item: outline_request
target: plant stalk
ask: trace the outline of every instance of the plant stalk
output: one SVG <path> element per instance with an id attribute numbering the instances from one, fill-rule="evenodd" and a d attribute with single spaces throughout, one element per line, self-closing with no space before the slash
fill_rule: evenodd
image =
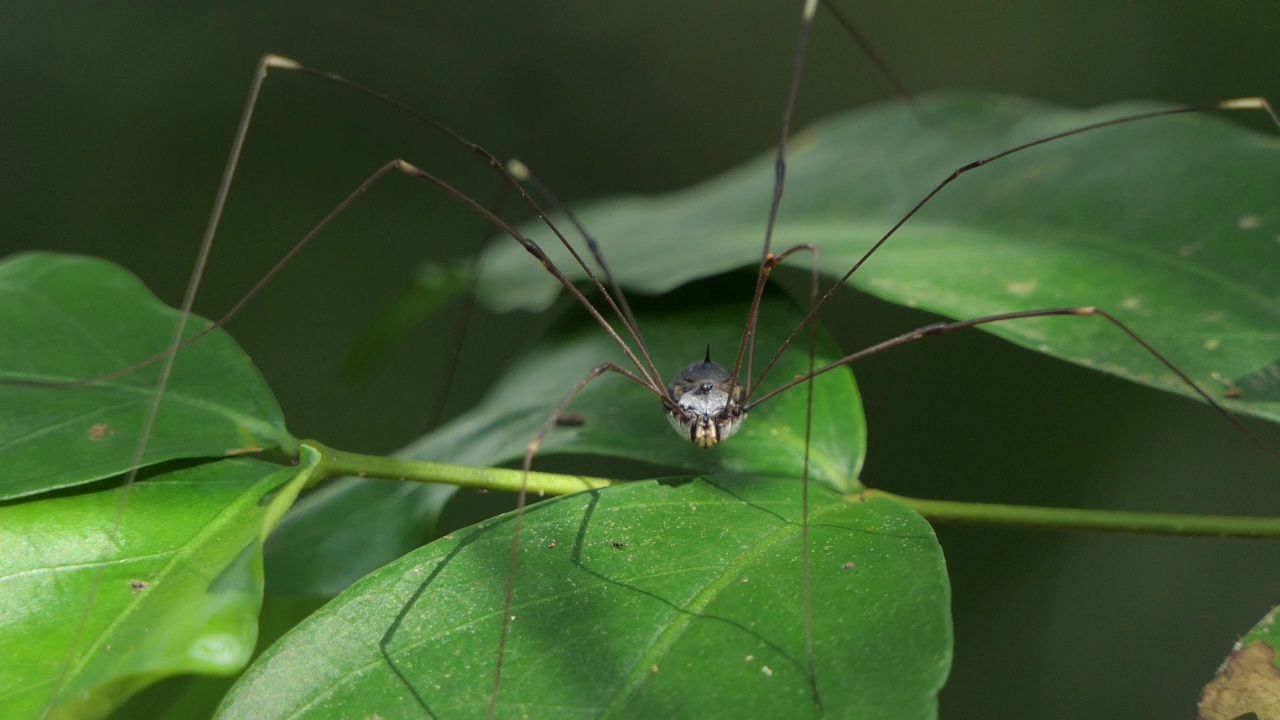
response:
<path id="1" fill-rule="evenodd" d="M 910 507 L 929 520 L 952 521 L 1010 526 L 1179 536 L 1274 539 L 1280 538 L 1280 518 L 1205 515 L 1023 506 L 910 498 L 878 490 L 869 489 L 852 497 L 893 499 Z"/>
<path id="2" fill-rule="evenodd" d="M 1254 538 L 1280 539 L 1280 518 L 1205 515 L 1025 506 L 913 498 L 873 489 L 846 496 L 851 502 L 882 498 L 900 502 L 932 521 L 951 521 L 1019 527 L 1096 531 L 1174 536 Z M 540 495 L 561 495 L 620 484 L 625 481 L 530 471 L 527 476 L 520 469 L 484 468 L 358 454 L 334 449 L 312 440 L 303 442 L 321 454 L 311 484 L 339 476 L 369 477 L 414 482 L 440 483 L 492 490 L 518 492 L 522 489 Z"/>
<path id="3" fill-rule="evenodd" d="M 519 492 L 523 487 L 528 492 L 540 495 L 561 495 L 619 484 L 624 481 L 531 471 L 527 475 L 519 469 L 493 468 L 481 468 L 443 463 L 407 460 L 384 456 L 367 455 L 333 449 L 313 440 L 307 440 L 302 443 L 320 452 L 321 458 L 314 472 L 313 484 L 331 478 L 343 476 L 368 477 L 413 482 L 438 483 L 492 490 Z"/>

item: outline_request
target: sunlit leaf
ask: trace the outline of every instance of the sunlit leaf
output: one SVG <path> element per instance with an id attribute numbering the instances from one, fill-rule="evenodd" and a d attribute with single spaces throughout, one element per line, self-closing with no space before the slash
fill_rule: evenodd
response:
<path id="1" fill-rule="evenodd" d="M 225 332 L 217 331 L 180 352 L 140 459 L 138 437 L 145 425 L 161 369 L 161 362 L 110 379 L 71 387 L 36 387 L 8 384 L 14 381 L 61 383 L 86 379 L 121 370 L 165 351 L 172 341 L 179 313 L 160 302 L 132 274 L 106 261 L 70 256 L 33 253 L 13 256 L 0 265 L 0 382 L 0 448 L 6 473 L 0 481 L 0 497 L 11 498 L 92 481 L 170 459 L 218 456 L 293 447 L 277 402 L 246 355 Z M 192 317 L 183 337 L 191 337 L 208 325 L 206 321 Z"/>
<path id="2" fill-rule="evenodd" d="M 0 623 L 0 649 L 7 661 L 0 666 L 0 714 L 7 718 L 38 717 L 51 702 L 58 717 L 97 717 L 140 688 L 163 677 L 179 673 L 232 674 L 245 665 L 254 647 L 262 593 L 261 542 L 299 491 L 306 472 L 252 459 L 229 459 L 161 471 L 147 470 L 141 482 L 95 491 L 0 506 Z"/>

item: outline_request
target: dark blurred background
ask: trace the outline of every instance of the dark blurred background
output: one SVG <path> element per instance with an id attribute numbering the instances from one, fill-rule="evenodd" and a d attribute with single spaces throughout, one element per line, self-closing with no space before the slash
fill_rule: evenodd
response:
<path id="1" fill-rule="evenodd" d="M 0 9 L 0 252 L 39 248 L 97 254 L 125 263 L 170 303 L 180 298 L 255 63 L 264 51 L 289 55 L 376 86 L 433 113 L 500 156 L 523 158 L 568 200 L 668 190 L 710 177 L 768 148 L 775 138 L 798 17 L 798 2 L 383 3 L 373 10 L 331 3 L 223 3 L 202 9 L 162 3 L 63 6 L 11 1 Z M 1139 538 L 939 526 L 954 582 L 957 645 L 954 675 L 941 700 L 944 717 L 1185 717 L 1233 641 L 1280 599 L 1280 543 Z M 976 334 L 944 338 L 874 359 L 858 368 L 872 430 L 868 484 L 907 494 L 1005 502 L 1198 512 L 1280 514 L 1280 471 L 1202 406 L 1060 364 Z M 1079 107 L 1132 98 L 1197 103 L 1241 95 L 1280 97 L 1276 43 L 1280 7 L 1268 2 L 1090 3 L 842 3 L 905 81 L 919 92 L 958 87 L 1017 93 Z M 406 179 L 392 178 L 365 197 L 231 327 L 276 387 L 295 433 L 366 451 L 391 451 L 431 425 L 442 402 L 436 386 L 455 338 L 450 317 L 430 326 L 372 382 L 355 387 L 333 379 L 349 344 L 419 263 L 472 256 L 484 224 Z M 400 156 L 445 176 L 487 202 L 496 183 L 472 158 L 383 107 L 317 80 L 280 73 L 269 79 L 198 308 L 218 316 L 291 244 L 381 162 Z M 822 14 L 798 110 L 799 122 L 894 94 L 851 43 Z M 476 315 L 444 414 L 466 408 L 528 335 L 528 320 L 495 318 Z M 850 349 L 928 321 L 924 316 L 853 295 L 828 314 L 831 328 Z M 1262 428 L 1278 447 L 1280 431 Z M 1262 128 L 1258 118 L 1232 118 Z"/>

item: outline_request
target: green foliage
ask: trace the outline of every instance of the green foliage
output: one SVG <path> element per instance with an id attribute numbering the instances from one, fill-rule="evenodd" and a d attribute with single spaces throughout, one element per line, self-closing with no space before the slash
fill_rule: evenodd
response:
<path id="1" fill-rule="evenodd" d="M 799 597 L 801 536 L 800 485 L 772 478 L 724 477 L 716 480 L 645 482 L 566 497 L 532 507 L 525 516 L 498 717 L 707 717 L 730 705 L 744 704 L 763 717 L 797 717 L 812 713 Z M 491 671 L 511 550 L 510 515 L 456 532 L 363 578 L 267 652 L 234 689 L 221 710 L 226 718 L 339 717 L 351 707 L 371 708 L 384 717 L 484 717 L 492 689 Z M 851 503 L 824 490 L 810 504 L 815 655 L 823 701 L 834 714 L 891 718 L 928 716 L 950 662 L 950 628 L 945 568 L 933 532 L 918 516 L 895 502 Z"/>
<path id="2" fill-rule="evenodd" d="M 607 452 L 663 465 L 720 473 L 721 485 L 640 483 L 595 494 L 592 503 L 607 503 L 607 517 L 632 518 L 618 550 L 613 548 L 589 564 L 578 561 L 548 571 L 531 562 L 521 591 L 535 598 L 520 603 L 546 607 L 552 615 L 570 614 L 585 601 L 599 614 L 637 633 L 641 650 L 659 635 L 669 637 L 670 653 L 645 654 L 646 662 L 674 670 L 659 678 L 688 679 L 689 674 L 676 671 L 697 656 L 725 649 L 723 635 L 706 636 L 689 618 L 696 614 L 731 630 L 785 596 L 789 610 L 766 613 L 767 623 L 738 633 L 746 650 L 716 657 L 728 669 L 723 692 L 745 698 L 749 690 L 809 707 L 803 647 L 795 644 L 805 634 L 798 588 L 803 586 L 798 550 L 803 433 L 806 404 L 803 393 L 793 393 L 763 407 L 727 454 L 694 452 L 675 437 L 659 416 L 657 401 L 636 387 L 604 382 L 583 396 L 574 409 L 587 419 L 582 427 L 558 429 L 548 444 L 548 452 Z M 83 553 L 96 553 L 76 584 L 69 584 L 43 608 L 43 620 L 12 636 L 25 648 L 35 648 L 30 635 L 92 603 L 95 617 L 109 612 L 151 623 L 155 632 L 133 630 L 130 639 L 180 648 L 137 669 L 117 656 L 123 643 L 112 641 L 117 624 L 63 627 L 68 643 L 38 645 L 46 663 L 28 666 L 44 677 L 43 684 L 14 676 L 13 684 L 30 683 L 33 689 L 11 711 L 28 716 L 57 694 L 56 713 L 93 715 L 151 681 L 179 672 L 228 672 L 243 664 L 256 632 L 255 610 L 263 587 L 261 534 L 275 525 L 279 512 L 263 515 L 263 493 L 276 490 L 275 502 L 288 504 L 310 473 L 325 473 L 313 461 L 299 470 L 252 461 L 268 478 L 231 486 L 214 479 L 165 482 L 149 477 L 166 467 L 167 455 L 142 454 L 142 482 L 120 489 L 118 481 L 65 498 L 11 505 L 34 526 L 63 514 L 66 502 L 88 502 L 101 509 L 97 516 L 76 519 L 98 531 L 81 541 Z M 836 627 L 859 623 L 880 633 L 896 623 L 901 628 L 933 627 L 924 644 L 909 645 L 901 662 L 915 670 L 900 677 L 901 695 L 888 708 L 927 707 L 944 677 L 950 650 L 945 572 L 936 540 L 917 516 L 893 502 L 859 503 L 832 496 L 813 505 L 815 538 L 836 535 L 846 540 L 824 542 L 823 571 L 814 573 L 814 607 L 824 615 L 820 674 L 836 679 L 846 672 L 850 656 L 858 656 L 868 633 L 838 633 Z M 416 662 L 460 661 L 473 671 L 459 676 L 461 686 L 442 696 L 426 689 L 427 705 L 468 706 L 482 712 L 488 695 L 498 627 L 492 604 L 500 608 L 509 555 L 492 549 L 512 546 L 510 517 L 484 532 L 488 552 L 450 552 L 450 545 L 433 544 L 378 572 L 376 578 L 420 578 L 424 564 L 449 574 L 438 582 L 421 585 L 406 596 L 389 596 L 372 578 L 349 589 L 332 611 L 340 613 L 347 603 L 376 602 L 384 609 L 381 618 L 347 630 L 343 647 L 376 648 L 405 624 L 402 616 L 427 607 L 436 623 L 482 628 L 484 636 L 462 644 L 470 653 L 460 657 L 458 647 L 428 644 L 428 660 L 414 655 Z M 308 498 L 282 530 L 272 565 L 288 568 L 279 584 L 286 590 L 311 595 L 338 591 L 356 577 L 412 549 L 434 524 L 441 505 L 435 488 L 408 489 L 389 482 L 348 481 Z M 409 451 L 437 460 L 446 455 L 494 464 L 517 454 L 553 402 L 602 349 L 598 334 L 571 327 L 551 338 L 495 392 L 494 398 Z M 843 368 L 820 379 L 814 413 L 820 425 L 812 443 L 811 464 L 816 479 L 847 490 L 854 488 L 864 446 L 860 408 L 850 372 Z M 163 599 L 154 606 L 133 601 L 114 611 L 95 600 L 95 582 L 118 592 L 128 581 L 97 570 L 96 562 L 128 564 L 136 550 L 106 540 L 112 532 L 127 536 L 138 534 L 169 545 L 144 551 L 200 568 L 189 588 L 173 597 L 152 591 L 145 597 Z M 32 268 L 76 279 L 64 283 L 68 294 L 147 308 L 130 321 L 150 334 L 170 326 L 173 320 L 138 283 L 117 283 L 123 271 L 97 260 L 27 254 L 9 263 L 21 277 Z M 711 308 L 694 318 L 688 310 L 643 316 L 658 362 L 669 368 L 674 357 L 697 357 L 707 343 L 733 349 L 742 320 L 741 307 Z M 41 426 L 61 427 L 81 420 L 80 387 L 60 388 L 5 385 L 14 408 L 44 408 L 26 427 L 14 426 L 14 436 L 45 451 L 44 469 L 56 478 L 80 461 L 59 435 L 41 436 Z M 550 702 L 538 682 L 520 681 L 531 669 L 555 663 L 564 640 L 515 633 L 507 670 L 513 679 L 500 700 L 514 707 Z M 570 558 L 583 554 L 587 524 L 574 506 L 555 504 L 528 514 L 529 550 L 542 550 L 541 524 L 552 517 L 579 517 L 580 530 L 558 529 L 564 549 L 553 557 Z M 762 341 L 776 347 L 802 315 L 787 299 L 771 294 L 764 308 Z M 656 537 L 680 546 L 698 537 L 720 560 L 690 560 L 708 574 L 677 573 L 676 585 L 667 584 L 674 549 L 652 545 Z M 848 558 L 868 554 L 892 558 L 885 581 L 869 581 L 875 593 L 860 610 L 849 605 L 854 578 L 875 574 Z M 200 622 L 199 602 L 218 607 L 226 577 L 249 571 L 249 579 L 238 583 L 235 634 L 227 631 L 225 613 L 209 624 Z M 592 584 L 625 589 L 649 575 L 661 584 L 639 591 L 667 613 L 634 615 L 635 593 L 613 592 L 585 600 L 567 589 Z M 208 636 L 237 639 L 238 652 L 222 666 L 191 665 L 188 648 L 210 644 Z M 216 486 L 231 494 L 224 509 L 205 520 L 192 519 L 189 494 L 210 493 Z M 221 438 L 203 440 L 207 461 L 195 468 L 204 474 L 238 471 L 246 461 L 222 456 Z M 601 699 L 627 693 L 626 673 L 603 674 L 584 698 Z M 216 376 L 244 377 L 253 367 L 239 350 L 217 356 L 224 369 Z M 838 682 L 831 688 L 832 701 L 858 708 L 871 696 Z M 917 589 L 924 578 L 933 578 L 918 604 L 889 603 L 888 598 L 903 591 L 903 582 Z M 785 379 L 808 367 L 807 351 L 790 352 L 776 372 Z M 573 629 L 572 634 L 599 649 L 612 647 L 612 629 L 597 626 L 593 634 Z M 260 418 L 245 412 L 236 416 L 243 426 L 267 425 L 276 412 L 274 403 L 258 403 Z M 180 587 L 161 570 L 135 570 L 146 586 Z M 286 655 L 311 642 L 304 628 L 276 647 Z M 294 683 L 296 663 L 282 676 L 256 675 L 257 682 L 278 687 Z M 315 682 L 326 682 L 319 670 L 336 659 L 305 650 L 301 654 L 315 666 Z M 402 667 L 390 663 L 391 680 L 416 685 L 432 677 L 407 678 Z M 180 611 L 189 621 L 171 635 L 162 618 Z M 214 382 L 198 405 L 222 408 Z M 333 508 L 348 510 L 357 505 L 375 515 L 334 517 Z M 253 530 L 242 542 L 223 530 L 227 524 Z M 210 546 L 224 553 L 205 562 L 192 559 Z M 207 341 L 235 348 L 228 338 L 218 335 L 197 342 L 192 349 Z M 385 491 L 396 500 L 369 507 L 368 502 Z M 370 694 L 385 677 L 350 690 Z M 819 363 L 835 358 L 836 351 L 825 343 Z M 144 408 L 150 393 L 134 389 L 138 406 Z M 24 544 L 10 543 L 16 561 L 25 555 Z M 274 653 L 264 660 L 266 674 L 276 667 Z M 41 565 L 33 577 L 45 577 L 55 569 Z M 63 654 L 72 659 L 68 671 L 56 662 Z M 109 510 L 122 507 L 140 511 L 116 516 Z M 30 380 L 31 370 L 21 370 L 10 377 Z M 295 444 L 281 428 L 281 447 Z M 318 623 L 330 622 L 328 609 L 314 619 Z M 150 489 L 180 488 L 182 492 L 154 493 Z M 758 681 L 777 671 L 778 683 Z M 40 366 L 34 353 L 23 368 Z M 679 699 L 666 691 L 659 691 L 668 703 Z M 874 544 L 859 551 L 858 538 Z M 179 364 L 196 356 L 179 353 Z M 490 579 L 476 588 L 476 575 Z M 478 611 L 477 595 L 488 600 Z"/>
<path id="3" fill-rule="evenodd" d="M 162 367 L 158 362 L 120 376 L 66 391 L 22 385 L 0 385 L 0 404 L 8 413 L 0 428 L 0 443 L 5 455 L 6 476 L 0 480 L 0 498 L 20 497 L 97 480 L 170 459 L 207 457 L 292 447 L 280 409 L 260 375 L 228 335 L 220 331 L 179 354 L 141 458 L 134 458 L 139 446 L 136 432 L 145 422 Z M 0 324 L 6 338 L 22 340 L 0 344 L 0 362 L 4 380 L 31 383 L 63 383 L 110 374 L 162 353 L 171 345 L 179 313 L 163 305 L 126 271 L 108 264 L 44 254 L 14 256 L 0 268 Z M 188 339 L 208 325 L 195 318 L 183 335 Z"/>
<path id="4" fill-rule="evenodd" d="M 1280 285 L 1280 215 L 1273 193 L 1280 184 L 1280 138 L 1248 131 L 1204 114 L 1167 117 L 1084 134 L 1003 158 L 949 185 L 850 279 L 853 286 L 888 300 L 960 319 L 1018 310 L 1090 305 L 1113 313 L 1221 400 L 1226 383 L 1236 381 L 1244 396 L 1230 407 L 1237 412 L 1280 420 L 1280 391 L 1264 377 L 1280 357 L 1280 305 L 1273 290 Z M 1143 111 L 1153 106 L 1124 104 L 1077 112 L 1012 98 L 952 94 L 927 101 L 926 110 L 948 123 L 945 133 L 923 127 L 904 104 L 890 104 L 836 116 L 805 130 L 791 141 L 786 194 L 775 235 L 775 250 L 799 243 L 818 244 L 823 275 L 837 279 L 921 199 L 954 170 L 976 159 L 1067 130 Z M 773 184 L 773 155 L 766 154 L 744 166 L 672 195 L 609 201 L 578 213 L 600 241 L 623 286 L 650 293 L 665 292 L 693 279 L 757 264 L 764 219 L 761 203 Z M 1189 387 L 1101 319 L 1045 318 L 982 327 L 1019 345 L 1158 388 L 1192 397 Z M 557 292 L 553 279 L 523 270 L 524 257 L 511 243 L 494 243 L 488 255 L 481 297 L 497 308 L 544 307 Z M 541 227 L 525 227 L 574 278 L 576 269 Z"/>
<path id="5" fill-rule="evenodd" d="M 504 514 L 415 550 L 433 531 L 450 492 L 383 481 L 344 480 L 311 494 L 282 522 L 279 516 L 305 484 L 327 476 L 326 459 L 287 433 L 278 407 L 246 356 L 220 330 L 182 350 L 143 453 L 135 454 L 160 365 L 94 384 L 62 388 L 0 384 L 6 416 L 0 430 L 8 504 L 0 508 L 0 577 L 17 590 L 3 595 L 3 636 L 21 662 L 0 673 L 0 715 L 31 718 L 52 700 L 54 715 L 99 715 L 148 682 L 183 672 L 234 673 L 248 661 L 263 585 L 299 595 L 338 595 L 255 662 L 224 701 L 223 715 L 339 717 L 352 714 L 483 716 L 489 700 L 515 520 Z M 595 383 L 569 408 L 584 424 L 553 429 L 544 456 L 588 454 L 645 463 L 652 478 L 682 471 L 706 478 L 639 482 L 535 505 L 524 517 L 499 715 L 708 715 L 734 704 L 788 717 L 813 711 L 804 644 L 802 522 L 806 400 L 801 388 L 765 404 L 723 451 L 697 451 L 673 436 L 646 391 L 615 377 Z M 1109 308 L 1218 396 L 1230 380 L 1260 373 L 1280 355 L 1275 302 L 1277 218 L 1264 190 L 1276 186 L 1276 143 L 1212 119 L 1165 120 L 1173 147 L 1151 150 L 1150 162 L 1113 162 L 1133 149 L 1122 130 L 1097 133 L 1002 163 L 1005 173 L 949 188 L 855 278 L 868 292 L 960 317 L 1046 305 L 1094 304 Z M 931 717 L 952 656 L 948 581 L 937 539 L 916 513 L 891 500 L 862 501 L 857 492 L 866 443 L 860 400 L 847 368 L 818 378 L 808 459 L 811 477 L 809 561 L 817 684 L 828 716 Z M 937 136 L 890 107 L 849 116 L 798 135 L 778 243 L 819 242 L 825 274 L 839 274 L 949 168 L 994 149 L 1122 111 L 1112 108 L 1091 116 L 998 100 L 949 97 L 933 109 L 959 121 L 954 138 Z M 0 267 L 0 334 L 0 380 L 58 382 L 115 371 L 164 351 L 177 318 L 123 271 L 102 262 L 26 254 Z M 765 160 L 674 197 L 609 204 L 582 215 L 628 286 L 654 293 L 753 263 L 770 181 Z M 598 327 L 568 322 L 525 358 L 474 409 L 406 449 L 404 457 L 487 466 L 517 460 L 551 407 L 590 367 L 619 355 Z M 665 377 L 711 348 L 723 360 L 736 351 L 750 281 L 732 274 L 708 280 L 711 296 L 666 297 L 642 309 L 642 327 Z M 1164 389 L 1188 392 L 1120 332 L 1099 322 L 1068 318 L 1000 325 L 1000 331 L 1021 344 Z M 486 297 L 498 304 L 547 301 L 538 269 L 517 250 L 511 259 L 490 258 L 495 274 Z M 770 294 L 764 307 L 756 370 L 804 316 L 790 301 Z M 805 372 L 808 362 L 803 333 L 763 389 Z M 1276 403 L 1244 386 L 1244 398 L 1224 401 L 1240 412 L 1276 418 Z M 299 467 L 227 456 L 270 449 Z M 1230 194 L 1207 172 L 1209 165 L 1242 180 Z M 817 363 L 840 358 L 841 350 L 821 338 Z M 263 536 L 282 525 L 267 558 L 264 580 Z M 875 167 L 878 152 L 897 162 L 862 171 L 851 158 Z"/>
<path id="6" fill-rule="evenodd" d="M 98 717 L 149 683 L 176 673 L 231 674 L 243 667 L 255 646 L 263 583 L 261 547 L 267 533 L 296 497 L 306 473 L 251 459 L 229 459 L 144 472 L 135 486 L 116 483 L 97 491 L 49 497 L 0 507 L 4 551 L 0 558 L 0 576 L 6 578 L 3 648 L 7 660 L 0 674 L 6 717 Z"/>

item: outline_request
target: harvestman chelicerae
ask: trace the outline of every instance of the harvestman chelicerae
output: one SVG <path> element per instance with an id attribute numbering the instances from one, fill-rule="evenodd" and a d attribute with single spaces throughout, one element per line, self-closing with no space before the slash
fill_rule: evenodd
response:
<path id="1" fill-rule="evenodd" d="M 787 382 L 765 394 L 757 394 L 761 380 L 776 360 L 776 355 L 765 366 L 765 370 L 753 378 L 749 367 L 755 338 L 754 327 L 759 300 L 770 268 L 796 249 L 773 255 L 769 252 L 770 242 L 767 235 L 764 254 L 748 324 L 731 370 L 708 363 L 696 363 L 680 373 L 683 383 L 679 379 L 674 383 L 693 388 L 701 393 L 719 396 L 720 402 L 714 402 L 699 415 L 687 415 L 679 399 L 668 392 L 654 363 L 649 359 L 637 329 L 625 318 L 623 335 L 628 335 L 638 348 L 634 353 L 620 335 L 613 332 L 603 318 L 568 280 L 547 260 L 547 266 L 611 334 L 634 364 L 635 371 L 612 365 L 600 365 L 580 383 L 548 419 L 543 431 L 531 444 L 525 462 L 526 472 L 542 437 L 579 389 L 593 378 L 607 372 L 620 373 L 647 388 L 661 399 L 668 415 L 695 444 L 708 447 L 728 438 L 752 409 L 783 391 L 805 381 L 803 377 Z M 846 357 L 829 366 L 817 370 L 814 374 L 819 374 L 833 367 L 850 363 L 869 354 L 927 336 L 979 325 L 1023 318 L 1053 315 L 1087 316 L 1094 315 L 1101 316 L 1129 335 L 1180 377 L 1193 389 L 1234 423 L 1233 419 L 1209 396 L 1201 391 L 1192 381 L 1114 318 L 1102 311 L 1092 308 L 1059 308 L 1009 313 L 949 323 L 940 323 L 905 334 Z M 387 165 L 363 184 L 319 226 L 325 225 L 380 176 L 394 170 L 405 172 L 427 181 L 471 206 L 478 212 L 484 212 L 483 208 L 439 179 L 407 163 L 397 161 Z M 338 77 L 309 69 L 282 58 L 267 58 L 259 77 L 259 83 L 268 67 L 297 70 L 351 85 Z M 596 289 L 613 311 L 623 318 L 628 316 L 621 294 L 615 291 L 617 305 L 606 286 L 610 284 L 606 273 L 604 282 L 593 279 Z M 781 197 L 784 150 L 792 100 L 788 98 L 778 162 L 780 173 L 771 214 L 775 214 Z M 961 168 L 918 204 L 922 206 L 939 190 L 963 173 L 1004 156 L 1031 146 L 1025 145 Z M 840 285 L 863 264 L 859 260 L 839 282 L 818 301 L 809 318 L 826 302 Z M 1127 118 L 1081 129 L 1040 141 L 1047 142 L 1068 135 L 1095 129 L 1102 126 L 1142 119 L 1147 116 Z M 1264 108 L 1262 101 L 1232 101 L 1218 106 L 1225 108 Z M 507 579 L 507 604 L 517 576 L 514 560 L 518 545 L 513 543 L 513 565 Z M 807 14 L 797 58 L 803 58 L 804 40 L 811 19 L 812 4 Z M 540 249 L 531 242 L 525 242 L 526 249 L 540 259 L 544 259 Z M 247 121 L 238 139 L 233 154 L 232 169 L 247 127 Z M 496 168 L 503 170 L 503 166 L 486 153 L 471 146 Z M 208 237 L 212 238 L 221 206 L 219 201 Z M 521 514 L 517 513 L 514 528 L 517 543 Z M 790 92 L 793 98 L 800 68 L 797 61 L 796 75 Z M 1204 108 L 1152 113 L 1148 116 L 1205 109 Z M 497 700 L 500 675 L 496 675 L 493 700 Z M 224 196 L 232 174 L 229 170 L 220 198 Z M 515 179 L 522 179 L 527 176 L 516 166 Z M 238 312 L 241 305 L 237 305 L 219 324 Z M 886 240 L 899 227 L 894 225 L 881 241 Z M 519 234 L 509 227 L 502 228 L 519 239 Z M 504 635 L 509 612 L 504 610 Z M 905 222 L 915 213 L 913 209 L 899 224 Z M 298 245 L 299 250 L 310 239 L 310 235 Z M 503 657 L 503 651 L 498 649 L 499 665 Z M 457 140 L 469 146 L 468 142 L 453 134 Z M 878 248 L 878 244 L 867 253 L 867 257 Z M 792 335 L 792 340 L 802 328 L 803 324 Z M 591 274 L 584 261 L 582 269 Z M 383 100 L 398 104 L 383 95 Z M 286 263 L 293 253 L 280 262 Z M 772 218 L 767 228 L 772 231 Z M 533 205 L 533 201 L 526 196 L 526 201 Z M 438 123 L 423 117 L 438 127 Z M 732 402 L 723 402 L 727 398 L 733 398 Z M 816 682 L 812 677 L 816 697 Z M 259 287 L 270 279 L 270 274 Z M 523 491 L 519 502 L 523 504 Z M 256 98 L 257 84 L 253 92 Z"/>

